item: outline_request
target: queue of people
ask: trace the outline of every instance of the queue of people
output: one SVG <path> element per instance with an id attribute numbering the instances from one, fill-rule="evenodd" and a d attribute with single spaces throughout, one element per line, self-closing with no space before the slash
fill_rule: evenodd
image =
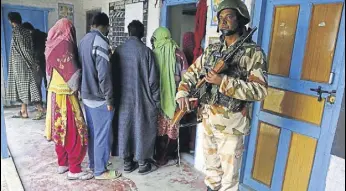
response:
<path id="1" fill-rule="evenodd" d="M 93 178 L 100 180 L 115 179 L 122 176 L 121 172 L 108 169 L 110 155 L 120 156 L 124 163 L 123 173 L 130 173 L 138 169 L 138 173 L 144 175 L 168 164 L 170 160 L 176 158 L 179 126 L 171 124 L 176 108 L 189 108 L 189 97 L 201 76 L 205 78 L 207 85 L 201 103 L 204 132 L 204 153 L 207 175 L 205 181 L 209 191 L 216 190 L 234 190 L 238 189 L 240 163 L 243 150 L 243 136 L 249 133 L 249 110 L 251 102 L 263 100 L 267 94 L 266 58 L 261 48 L 251 41 L 242 42 L 248 31 L 245 26 L 251 19 L 244 3 L 239 0 L 225 0 L 219 5 L 217 14 L 219 22 L 218 30 L 222 33 L 219 43 L 209 45 L 201 56 L 193 62 L 193 33 L 184 34 L 184 47 L 182 51 L 172 38 L 169 29 L 162 27 L 157 28 L 151 38 L 152 49 L 148 48 L 141 40 L 144 36 L 144 26 L 140 21 L 134 20 L 128 25 L 129 39 L 111 53 L 107 36 L 109 31 L 109 17 L 104 13 L 98 13 L 93 17 L 92 30 L 83 37 L 77 46 L 76 31 L 71 21 L 61 18 L 48 32 L 43 59 L 40 53 L 33 54 L 43 45 L 34 46 L 33 37 L 39 33 L 31 27 L 24 27 L 19 13 L 11 12 L 8 17 L 13 27 L 7 96 L 11 101 L 21 101 L 22 109 L 15 117 L 28 118 L 27 103 L 36 103 L 38 110 L 37 119 L 41 119 L 44 112 L 39 86 L 42 79 L 42 73 L 46 73 L 48 95 L 47 104 L 45 138 L 54 141 L 58 162 L 58 174 L 67 173 L 68 180 L 87 180 Z M 235 57 L 220 74 L 211 69 L 217 61 L 215 52 L 220 51 L 224 54 L 231 53 L 240 42 L 242 47 Z M 88 151 L 89 168 L 83 171 L 81 165 Z M 83 105 L 78 101 L 81 95 Z"/>

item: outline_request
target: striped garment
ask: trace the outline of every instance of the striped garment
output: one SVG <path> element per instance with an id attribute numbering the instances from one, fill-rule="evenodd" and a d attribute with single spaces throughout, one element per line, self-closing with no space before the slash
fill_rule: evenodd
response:
<path id="1" fill-rule="evenodd" d="M 9 61 L 8 79 L 5 99 L 8 101 L 17 101 L 28 104 L 34 102 L 41 102 L 41 96 L 39 84 L 42 79 L 42 75 L 39 71 L 40 69 L 37 61 L 35 60 L 34 55 L 33 42 L 31 34 L 29 30 L 25 29 L 21 26 L 17 26 L 13 28 L 11 46 Z"/>

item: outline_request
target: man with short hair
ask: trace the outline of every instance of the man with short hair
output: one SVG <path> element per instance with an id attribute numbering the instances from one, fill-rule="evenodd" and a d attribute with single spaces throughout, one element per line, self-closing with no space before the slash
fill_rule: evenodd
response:
<path id="1" fill-rule="evenodd" d="M 109 17 L 104 13 L 99 13 L 94 16 L 92 24 L 94 29 L 83 37 L 79 46 L 79 56 L 82 63 L 82 74 L 81 95 L 85 109 L 86 117 L 89 133 L 88 153 L 89 157 L 89 168 L 94 171 L 95 179 L 115 179 L 121 176 L 119 172 L 112 170 L 107 170 L 107 166 L 110 155 L 110 139 L 113 116 L 114 116 L 113 86 L 112 82 L 111 67 L 109 60 L 109 42 L 107 38 L 109 27 Z"/>
<path id="2" fill-rule="evenodd" d="M 36 116 L 33 120 L 39 120 L 45 118 L 45 113 L 42 104 L 41 88 L 38 82 L 40 67 L 37 62 L 34 56 L 33 40 L 30 31 L 26 29 L 22 26 L 22 20 L 21 15 L 17 12 L 9 12 L 8 17 L 12 27 L 12 37 L 9 61 L 8 77 L 6 94 L 6 98 L 10 101 L 19 101 L 22 103 L 21 110 L 17 115 L 13 116 L 13 118 L 28 118 L 27 104 L 32 103 L 37 104 L 38 111 Z"/>
<path id="3" fill-rule="evenodd" d="M 204 131 L 203 146 L 206 170 L 206 174 L 205 183 L 208 187 L 208 191 L 234 191 L 238 190 L 239 182 L 239 173 L 241 165 L 244 146 L 243 140 L 245 135 L 249 134 L 250 128 L 250 117 L 251 106 L 254 101 L 263 101 L 267 95 L 267 61 L 263 50 L 250 39 L 245 39 L 248 35 L 250 31 L 244 26 L 250 22 L 250 16 L 246 6 L 242 0 L 224 0 L 219 4 L 217 13 L 218 23 L 218 28 L 221 32 L 221 42 L 215 43 L 208 46 L 203 55 L 198 58 L 190 67 L 184 75 L 182 81 L 179 86 L 176 99 L 181 109 L 187 108 L 189 111 L 189 97 L 194 90 L 199 79 L 204 76 L 207 84 L 199 90 L 200 94 L 199 101 L 202 105 L 202 111 Z M 223 60 L 226 64 L 220 74 L 213 70 L 217 62 L 228 56 L 232 56 L 230 60 Z"/>
<path id="4" fill-rule="evenodd" d="M 160 102 L 159 98 L 160 86 L 158 69 L 155 63 L 153 53 L 141 40 L 144 35 L 144 26 L 140 21 L 134 20 L 128 25 L 129 39 L 122 45 L 116 48 L 111 60 L 113 66 L 116 107 L 115 111 L 118 115 L 115 119 L 115 125 L 114 129 L 118 129 L 118 144 L 120 157 L 124 158 L 124 171 L 129 173 L 137 169 L 139 164 L 139 173 L 143 175 L 153 171 L 158 168 L 152 162 L 157 129 L 157 108 L 159 108 Z"/>

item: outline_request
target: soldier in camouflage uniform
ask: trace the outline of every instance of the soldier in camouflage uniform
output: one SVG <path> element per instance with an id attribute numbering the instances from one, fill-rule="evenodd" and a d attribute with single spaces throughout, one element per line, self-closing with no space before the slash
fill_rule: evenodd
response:
<path id="1" fill-rule="evenodd" d="M 241 166 L 242 154 L 244 150 L 243 143 L 243 136 L 249 134 L 250 126 L 250 113 L 252 102 L 263 100 L 267 94 L 267 66 L 266 57 L 263 51 L 260 47 L 250 40 L 245 42 L 232 58 L 230 61 L 226 62 L 226 68 L 219 74 L 209 68 L 214 67 L 220 55 L 226 55 L 233 51 L 237 45 L 248 32 L 244 26 L 250 21 L 249 13 L 245 4 L 240 0 L 225 0 L 218 6 L 218 28 L 222 33 L 220 40 L 221 42 L 209 45 L 202 56 L 201 56 L 192 64 L 184 75 L 177 92 L 176 99 L 180 108 L 189 108 L 189 99 L 198 80 L 202 76 L 206 77 L 207 85 L 199 92 L 202 108 L 202 112 L 204 131 L 204 141 L 203 146 L 206 169 L 206 175 L 205 182 L 209 191 L 214 190 L 226 191 L 234 190 L 238 190 L 239 178 L 239 171 Z"/>

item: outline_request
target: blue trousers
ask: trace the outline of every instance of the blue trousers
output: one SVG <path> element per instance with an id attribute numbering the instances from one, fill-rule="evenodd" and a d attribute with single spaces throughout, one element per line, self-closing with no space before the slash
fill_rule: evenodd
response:
<path id="1" fill-rule="evenodd" d="M 89 139 L 88 145 L 89 167 L 94 169 L 94 175 L 99 176 L 107 170 L 107 164 L 109 160 L 110 154 L 110 141 L 113 116 L 114 116 L 114 111 L 108 111 L 106 104 L 96 108 L 91 108 L 85 105 L 86 119 L 88 127 Z"/>

